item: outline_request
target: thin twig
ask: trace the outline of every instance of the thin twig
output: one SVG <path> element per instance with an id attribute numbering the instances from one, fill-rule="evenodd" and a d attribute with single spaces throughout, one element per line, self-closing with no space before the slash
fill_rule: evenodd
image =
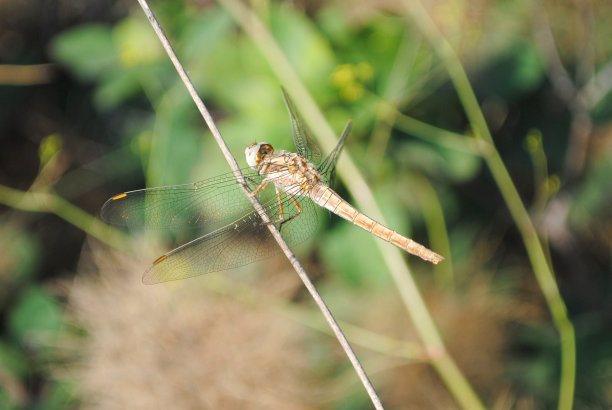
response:
<path id="1" fill-rule="evenodd" d="M 561 359 L 561 371 L 558 408 L 564 410 L 573 408 L 576 374 L 576 346 L 575 331 L 556 281 L 553 271 L 529 214 L 507 169 L 499 153 L 495 148 L 493 139 L 480 106 L 462 63 L 421 2 L 404 0 L 405 8 L 412 21 L 424 35 L 445 66 L 477 138 L 482 139 L 488 143 L 492 149 L 488 152 L 483 152 L 483 156 L 523 240 L 536 279 L 545 298 L 560 337 Z"/>
<path id="2" fill-rule="evenodd" d="M 179 61 L 162 29 L 145 0 L 137 0 L 151 24 L 188 91 L 206 122 L 229 165 L 250 201 L 268 227 L 273 236 L 315 301 L 349 359 L 376 409 L 383 409 L 382 404 L 368 377 L 333 316 L 297 258 L 282 237 L 274 224 L 269 223 L 270 219 L 257 199 L 250 191 L 236 162 L 203 102 L 198 95 L 190 79 Z"/>
<path id="3" fill-rule="evenodd" d="M 582 173 L 584 169 L 592 126 L 588 105 L 574 80 L 564 65 L 558 52 L 551 26 L 545 10 L 536 14 L 534 25 L 535 40 L 545 58 L 547 65 L 548 74 L 553 90 L 569 109 L 571 114 L 570 133 L 569 145 L 565 162 L 565 176 L 568 181 L 576 180 Z"/>
<path id="4" fill-rule="evenodd" d="M 398 248 L 387 245 L 384 241 L 376 240 L 375 243 L 379 250 L 404 304 L 411 317 L 416 330 L 434 367 L 461 407 L 465 409 L 484 409 L 482 403 L 457 365 L 446 349 L 440 334 L 401 252 Z M 249 35 L 258 46 L 262 54 L 266 58 L 271 69 L 286 88 L 293 95 L 306 122 L 314 133 L 325 150 L 330 151 L 337 143 L 336 136 L 293 67 L 270 32 L 256 14 L 240 0 L 218 0 Z M 366 214 L 384 224 L 385 220 L 371 190 L 350 156 L 347 152 L 338 164 L 337 170 L 349 192 Z"/>
<path id="5" fill-rule="evenodd" d="M 52 213 L 85 232 L 89 235 L 111 246 L 124 245 L 128 243 L 127 238 L 120 232 L 106 224 L 52 192 L 31 192 L 23 191 L 0 185 L 0 204 L 8 206 L 12 208 L 30 212 Z M 126 246 L 121 246 L 124 250 Z"/>
<path id="6" fill-rule="evenodd" d="M 351 339 L 351 343 L 374 352 L 398 359 L 405 363 L 429 363 L 430 359 L 422 345 L 417 342 L 401 340 L 375 332 L 345 321 L 340 320 L 343 330 Z M 279 314 L 288 318 L 295 322 L 327 335 L 331 335 L 329 328 L 320 318 L 320 314 L 314 309 L 294 301 L 289 301 L 282 297 L 266 294 L 266 305 L 276 310 Z M 262 298 L 261 292 L 248 285 L 244 285 L 228 280 L 224 275 L 218 275 L 217 280 L 207 282 L 207 288 L 219 294 L 232 298 L 249 307 L 254 307 L 254 303 L 259 303 Z"/>
<path id="7" fill-rule="evenodd" d="M 588 81 L 582 88 L 580 91 L 582 98 L 588 109 L 593 109 L 612 89 L 612 62 L 608 62 L 601 67 Z"/>

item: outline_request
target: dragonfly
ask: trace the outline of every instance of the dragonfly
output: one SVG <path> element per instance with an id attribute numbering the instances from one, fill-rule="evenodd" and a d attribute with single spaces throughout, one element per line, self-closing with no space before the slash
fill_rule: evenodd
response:
<path id="1" fill-rule="evenodd" d="M 252 206 L 239 183 L 237 171 L 188 184 L 142 189 L 118 194 L 107 200 L 101 209 L 101 218 L 109 224 L 133 230 L 162 230 L 187 233 L 187 242 L 157 258 L 143 274 L 143 283 L 152 284 L 197 276 L 202 274 L 236 268 L 271 256 L 280 251 L 268 228 L 267 223 L 275 224 L 290 247 L 300 243 L 312 236 L 317 226 L 316 206 L 322 207 L 374 235 L 426 261 L 437 264 L 444 258 L 426 247 L 370 218 L 352 206 L 330 187 L 334 182 L 336 164 L 351 128 L 351 120 L 347 123 L 336 146 L 326 158 L 322 161 L 320 149 L 303 125 L 292 101 L 283 88 L 282 95 L 290 117 L 292 136 L 297 152 L 276 150 L 267 142 L 254 143 L 245 148 L 247 168 L 240 170 L 247 187 L 257 196 L 270 221 L 266 223 Z"/>

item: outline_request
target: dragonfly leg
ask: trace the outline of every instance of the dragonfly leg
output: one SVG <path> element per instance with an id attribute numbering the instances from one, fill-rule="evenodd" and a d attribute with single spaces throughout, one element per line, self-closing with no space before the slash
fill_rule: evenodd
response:
<path id="1" fill-rule="evenodd" d="M 252 192 L 253 195 L 257 195 L 260 191 L 266 188 L 268 184 L 268 182 L 267 180 L 263 180 L 260 185 L 253 191 Z"/>
<path id="2" fill-rule="evenodd" d="M 278 221 L 282 221 L 284 218 L 284 209 L 282 199 L 281 192 L 278 187 L 275 186 L 276 190 L 277 199 L 279 206 L 279 214 Z"/>
<path id="3" fill-rule="evenodd" d="M 293 219 L 297 216 L 302 213 L 302 208 L 292 195 L 287 195 L 294 205 L 296 207 L 297 213 L 286 219 L 285 219 L 283 202 L 282 199 L 282 195 L 280 189 L 275 185 L 279 211 L 278 218 L 267 223 L 265 225 L 280 223 L 279 227 L 279 231 L 284 223 L 288 222 Z M 268 185 L 268 181 L 264 180 L 252 193 L 256 195 Z"/>
<path id="4" fill-rule="evenodd" d="M 255 180 L 254 179 L 247 176 L 246 178 L 245 176 L 245 181 L 249 183 L 253 186 L 258 188 L 259 187 L 259 183 Z M 251 188 L 251 185 L 247 184 L 247 185 L 251 191 L 255 190 Z"/>
<path id="5" fill-rule="evenodd" d="M 284 224 L 292 220 L 298 216 L 302 213 L 302 208 L 298 201 L 293 197 L 295 196 L 288 195 L 288 197 L 292 202 L 296 208 L 297 212 L 290 217 L 286 219 L 285 219 L 280 222 L 279 231 L 282 229 L 283 224 Z"/>
<path id="6" fill-rule="evenodd" d="M 279 209 L 279 217 L 275 220 L 270 221 L 270 222 L 266 224 L 274 224 L 279 223 L 279 232 L 282 228 L 283 224 L 284 224 L 292 220 L 298 216 L 302 213 L 302 208 L 298 201 L 292 195 L 286 194 L 291 201 L 295 207 L 297 212 L 289 217 L 285 218 L 284 208 L 282 200 L 281 191 L 277 189 L 276 194 L 277 192 L 277 197 Z"/>
<path id="7" fill-rule="evenodd" d="M 279 223 L 279 221 L 282 225 L 284 218 L 284 208 L 282 200 L 281 192 L 278 187 L 277 188 L 275 185 L 278 204 L 279 212 L 279 216 L 278 218 L 267 223 L 266 224 L 266 225 Z"/>
<path id="8" fill-rule="evenodd" d="M 278 187 L 275 186 L 278 203 L 279 211 L 279 216 L 276 220 L 272 220 L 269 222 L 265 223 L 266 225 L 279 223 L 280 221 L 281 227 L 284 222 L 284 209 L 282 199 L 281 192 Z M 268 180 L 264 180 L 252 193 L 256 195 L 262 190 L 266 188 L 268 184 Z M 291 197 L 290 197 L 294 204 L 298 203 Z M 299 213 L 301 213 L 301 208 L 299 208 Z M 295 215 L 290 218 L 292 219 Z"/>

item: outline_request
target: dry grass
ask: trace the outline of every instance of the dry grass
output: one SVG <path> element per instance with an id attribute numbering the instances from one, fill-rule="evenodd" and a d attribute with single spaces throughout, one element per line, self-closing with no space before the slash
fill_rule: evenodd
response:
<path id="1" fill-rule="evenodd" d="M 547 321 L 547 315 L 542 301 L 534 302 L 535 297 L 527 300 L 517 300 L 511 293 L 500 291 L 487 274 L 476 274 L 463 291 L 451 293 L 438 288 L 425 286 L 424 298 L 443 336 L 447 347 L 470 382 L 487 404 L 497 409 L 513 408 L 519 401 L 519 393 L 509 379 L 505 379 L 503 371 L 508 349 L 513 339 L 511 335 L 516 323 L 527 321 Z M 409 361 L 377 355 L 369 358 L 364 350 L 357 350 L 358 354 L 372 367 L 377 366 L 383 370 L 371 374 L 387 409 L 453 409 L 458 407 L 454 399 L 440 378 L 427 362 Z M 352 307 L 343 313 L 353 323 L 357 323 L 368 329 L 399 340 L 418 342 L 418 336 L 406 315 L 398 298 L 390 296 L 388 292 L 361 291 L 344 297 L 346 306 Z M 528 289 L 519 289 L 520 293 L 528 292 Z"/>
<path id="2" fill-rule="evenodd" d="M 145 286 L 140 283 L 140 275 L 144 267 L 119 256 L 110 257 L 105 251 L 93 250 L 89 267 L 97 273 L 81 276 L 71 290 L 70 306 L 74 319 L 90 333 L 82 361 L 76 370 L 86 407 L 103 409 L 234 408 L 298 409 L 311 407 L 310 392 L 317 389 L 305 375 L 307 365 L 298 342 L 301 328 L 266 309 L 255 309 L 240 302 L 208 292 L 197 279 L 177 282 L 174 286 Z"/>
<path id="3" fill-rule="evenodd" d="M 128 258 L 94 248 L 83 255 L 79 277 L 71 288 L 69 305 L 72 320 L 88 331 L 88 339 L 75 355 L 83 358 L 74 370 L 85 408 L 111 409 L 128 408 L 262 408 L 271 409 L 328 408 L 347 401 L 347 396 L 362 395 L 355 376 L 334 339 L 311 331 L 279 314 L 277 300 L 302 299 L 295 294 L 301 290 L 298 280 L 273 259 L 266 261 L 271 273 L 261 276 L 245 271 L 238 272 L 239 288 L 248 282 L 251 289 L 246 300 L 231 288 L 231 273 L 219 273 L 159 286 L 142 286 L 140 276 L 145 267 Z M 452 354 L 474 387 L 499 409 L 518 404 L 517 392 L 503 380 L 502 368 L 512 322 L 543 319 L 542 305 L 514 301 L 510 295 L 495 292 L 486 275 L 475 275 L 461 295 L 431 288 L 425 291 L 425 298 Z M 414 408 L 427 409 L 456 408 L 456 403 L 442 381 L 426 362 L 415 362 L 358 348 L 358 353 L 372 373 L 374 383 L 381 393 L 386 409 Z M 341 296 L 332 290 L 331 306 L 338 316 L 352 323 L 393 338 L 418 343 L 418 338 L 397 296 L 390 296 L 388 289 L 360 290 L 347 288 Z M 230 277 L 229 297 L 206 288 L 212 283 Z M 144 261 L 154 258 L 143 256 Z"/>

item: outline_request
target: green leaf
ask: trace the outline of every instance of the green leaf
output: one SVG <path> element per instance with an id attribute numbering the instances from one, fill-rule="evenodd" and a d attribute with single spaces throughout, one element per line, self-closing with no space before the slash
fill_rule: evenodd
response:
<path id="1" fill-rule="evenodd" d="M 37 410 L 59 410 L 76 407 L 75 392 L 75 386 L 68 382 L 63 381 L 59 382 L 50 383 L 45 392 L 44 400 L 40 402 L 36 409 Z"/>
<path id="2" fill-rule="evenodd" d="M 36 238 L 30 234 L 15 227 L 7 225 L 0 232 L 0 247 L 3 251 L 2 260 L 2 269 L 12 274 L 12 280 L 23 282 L 30 278 L 37 270 L 40 260 L 39 255 L 40 253 L 39 244 Z"/>
<path id="3" fill-rule="evenodd" d="M 15 378 L 22 378 L 26 376 L 28 372 L 28 360 L 20 350 L 0 339 L 0 368 L 10 372 Z"/>
<path id="4" fill-rule="evenodd" d="M 475 178 L 482 165 L 482 161 L 480 157 L 476 155 L 468 154 L 456 150 L 439 147 L 438 149 L 443 159 L 443 164 L 444 164 L 448 175 L 456 182 L 463 182 Z"/>
<path id="5" fill-rule="evenodd" d="M 225 9 L 215 6 L 211 6 L 204 11 L 200 16 L 190 20 L 181 37 L 184 38 L 183 53 L 185 60 L 190 62 L 196 59 L 202 64 L 206 63 L 207 59 L 214 55 L 213 51 L 217 52 L 221 51 L 218 47 L 219 42 L 224 42 L 228 34 L 232 33 L 233 21 Z"/>
<path id="6" fill-rule="evenodd" d="M 511 44 L 511 46 L 501 52 L 493 62 L 479 78 L 479 89 L 486 90 L 487 94 L 498 96 L 510 101 L 532 90 L 542 82 L 546 74 L 545 69 L 545 65 L 535 45 L 531 42 L 522 41 L 518 41 Z"/>
<path id="7" fill-rule="evenodd" d="M 108 110 L 117 106 L 130 97 L 136 94 L 140 89 L 142 76 L 140 70 L 130 69 L 118 70 L 113 72 L 108 75 L 100 82 L 99 86 L 96 90 L 95 97 L 96 106 L 101 110 Z"/>
<path id="8" fill-rule="evenodd" d="M 97 24 L 89 24 L 80 26 L 64 32 L 56 37 L 51 43 L 50 52 L 53 58 L 65 65 L 77 76 L 84 80 L 91 80 L 96 78 L 116 67 L 118 62 L 118 54 L 113 40 L 111 27 Z"/>
<path id="9" fill-rule="evenodd" d="M 270 28 L 277 42 L 301 78 L 309 85 L 309 89 L 320 90 L 324 85 L 322 79 L 327 79 L 336 63 L 334 55 L 328 42 L 311 20 L 302 13 L 297 13 L 295 8 L 281 7 L 271 7 L 270 22 Z"/>
<path id="10" fill-rule="evenodd" d="M 573 197 L 574 199 L 570 211 L 569 218 L 572 224 L 576 227 L 583 228 L 599 220 L 609 220 L 611 214 L 612 192 L 610 188 L 610 175 L 612 175 L 612 153 L 608 153 L 602 152 L 598 163 L 593 164 L 585 173 L 582 183 Z M 601 224 L 600 229 L 606 229 Z"/>
<path id="11" fill-rule="evenodd" d="M 356 226 L 344 220 L 339 220 L 337 225 L 324 236 L 320 249 L 323 260 L 332 274 L 337 274 L 354 286 L 379 286 L 388 283 L 388 278 L 384 263 L 374 241 L 381 239 L 373 238 L 371 234 Z M 331 218 L 340 218 L 331 214 Z"/>
<path id="12" fill-rule="evenodd" d="M 16 408 L 15 405 L 11 399 L 11 397 L 4 386 L 0 384 L 0 408 L 3 409 L 11 409 Z"/>
<path id="13" fill-rule="evenodd" d="M 425 172 L 429 174 L 459 182 L 465 181 L 475 177 L 481 166 L 482 161 L 479 156 L 464 153 L 451 149 L 432 145 L 418 141 L 409 141 L 402 144 L 394 153 L 399 164 L 403 167 L 408 167 L 416 170 L 421 173 Z"/>
<path id="14" fill-rule="evenodd" d="M 598 122 L 607 123 L 612 115 L 612 92 L 607 92 L 595 105 L 592 110 L 592 115 L 594 120 Z"/>
<path id="15" fill-rule="evenodd" d="M 9 329 L 12 335 L 18 339 L 23 344 L 34 347 L 43 347 L 48 345 L 49 340 L 57 336 L 62 327 L 62 313 L 58 302 L 44 290 L 40 288 L 31 288 L 26 290 L 9 315 Z"/>
<path id="16" fill-rule="evenodd" d="M 351 41 L 353 40 L 351 36 L 350 18 L 343 5 L 330 2 L 318 12 L 316 17 L 317 23 L 323 32 L 325 36 L 335 43 L 345 46 L 350 46 Z"/>
<path id="17" fill-rule="evenodd" d="M 166 58 L 163 48 L 157 38 L 152 31 L 149 22 L 144 18 L 125 18 L 113 28 L 112 35 L 115 44 L 118 51 L 118 58 L 119 66 L 125 68 L 129 68 L 141 65 L 147 65 L 158 62 Z"/>
<path id="18" fill-rule="evenodd" d="M 191 171 L 202 158 L 202 154 L 200 149 L 204 131 L 202 124 L 194 119 L 197 114 L 193 107 L 191 100 L 187 99 L 183 89 L 179 86 L 168 92 L 158 106 L 155 127 L 155 132 L 152 140 L 147 173 L 148 184 L 152 186 L 186 183 L 191 181 Z"/>

